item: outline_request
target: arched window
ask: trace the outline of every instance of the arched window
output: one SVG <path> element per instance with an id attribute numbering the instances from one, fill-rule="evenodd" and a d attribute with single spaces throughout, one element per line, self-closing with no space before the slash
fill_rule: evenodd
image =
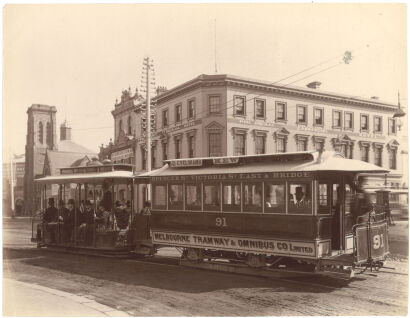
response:
<path id="1" fill-rule="evenodd" d="M 128 130 L 127 134 L 130 135 L 132 134 L 131 123 L 131 115 L 130 117 L 129 115 L 127 124 Z"/>
<path id="2" fill-rule="evenodd" d="M 123 129 L 123 124 L 121 119 L 119 122 L 119 131 L 120 133 Z"/>
<path id="3" fill-rule="evenodd" d="M 46 144 L 50 147 L 52 147 L 52 127 L 50 122 L 49 121 L 46 125 Z"/>
<path id="4" fill-rule="evenodd" d="M 38 140 L 42 145 L 43 141 L 43 126 L 42 122 L 39 122 L 38 127 Z"/>

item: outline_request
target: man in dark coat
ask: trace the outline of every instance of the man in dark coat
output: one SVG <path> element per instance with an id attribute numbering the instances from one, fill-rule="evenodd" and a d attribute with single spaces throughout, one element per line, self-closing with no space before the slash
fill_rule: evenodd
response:
<path id="1" fill-rule="evenodd" d="M 73 232 L 75 220 L 75 202 L 73 199 L 69 199 L 68 202 L 67 206 L 68 208 L 64 210 L 64 214 L 62 216 L 63 222 L 64 222 L 63 226 L 63 230 L 66 243 L 67 242 L 71 241 L 72 239 Z"/>
<path id="2" fill-rule="evenodd" d="M 58 215 L 58 211 L 54 205 L 55 205 L 55 203 L 54 198 L 49 198 L 48 203 L 49 207 L 45 210 L 45 212 L 43 216 L 43 225 L 44 233 L 48 232 L 50 236 L 50 242 L 55 244 L 56 240 L 56 225 L 54 224 L 49 224 L 57 221 Z"/>
<path id="3" fill-rule="evenodd" d="M 370 195 L 364 191 L 363 185 L 364 181 L 363 178 L 360 178 L 355 186 L 355 190 L 356 192 L 351 203 L 351 210 L 355 224 L 366 222 L 368 221 L 370 215 L 373 210 L 373 204 L 370 199 Z"/>

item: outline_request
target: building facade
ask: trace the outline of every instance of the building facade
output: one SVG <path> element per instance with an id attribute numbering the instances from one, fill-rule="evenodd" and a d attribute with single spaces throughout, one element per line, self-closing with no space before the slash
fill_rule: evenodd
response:
<path id="1" fill-rule="evenodd" d="M 375 97 L 371 98 L 361 98 L 320 90 L 320 82 L 313 82 L 304 87 L 274 85 L 268 82 L 223 74 L 219 75 L 201 75 L 170 90 L 163 89 L 153 98 L 152 169 L 163 167 L 163 160 L 179 158 L 190 158 L 304 151 L 309 150 L 335 150 L 341 152 L 345 157 L 373 163 L 391 170 L 387 179 L 380 177 L 369 181 L 371 186 L 386 185 L 397 188 L 408 187 L 407 174 L 407 144 L 401 136 L 404 131 L 398 118 L 405 114 L 398 105 L 381 101 Z M 129 91 L 124 91 L 120 103 L 116 103 L 112 112 L 115 124 L 114 141 L 105 147 L 101 147 L 100 160 L 108 158 L 114 162 L 133 163 L 137 171 L 143 171 L 147 168 L 145 113 L 144 99 L 136 93 L 133 97 Z"/>
<path id="2" fill-rule="evenodd" d="M 366 99 L 322 91 L 318 82 L 310 83 L 307 88 L 275 85 L 266 82 L 228 75 L 202 75 L 155 97 L 156 109 L 156 130 L 153 135 L 153 167 L 160 168 L 165 159 L 242 155 L 313 150 L 335 150 L 341 152 L 345 157 L 362 160 L 390 169 L 388 185 L 396 187 L 407 187 L 407 176 L 402 177 L 407 161 L 398 157 L 407 149 L 407 145 L 399 143 L 400 126 L 396 117 L 405 113 L 396 105 L 380 101 L 375 97 Z M 145 149 L 145 139 L 141 136 L 135 135 L 135 160 L 138 170 L 144 170 L 146 166 Z"/>
<path id="3" fill-rule="evenodd" d="M 24 154 L 22 155 L 15 156 L 8 162 L 4 162 L 3 165 L 3 215 L 8 216 L 18 216 L 23 215 L 24 209 L 24 182 L 25 160 Z M 12 200 L 13 199 L 13 204 L 12 205 Z"/>

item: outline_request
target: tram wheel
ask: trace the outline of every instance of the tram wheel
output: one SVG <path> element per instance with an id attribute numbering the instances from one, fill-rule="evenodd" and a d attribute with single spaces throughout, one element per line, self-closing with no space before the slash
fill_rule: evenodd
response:
<path id="1" fill-rule="evenodd" d="M 193 261 L 199 261 L 203 260 L 203 251 L 202 249 L 188 248 L 187 251 L 186 256 L 188 260 Z"/>
<path id="2" fill-rule="evenodd" d="M 249 254 L 248 253 L 246 262 L 250 267 L 257 268 L 258 268 L 266 266 L 266 255 L 262 254 Z"/>

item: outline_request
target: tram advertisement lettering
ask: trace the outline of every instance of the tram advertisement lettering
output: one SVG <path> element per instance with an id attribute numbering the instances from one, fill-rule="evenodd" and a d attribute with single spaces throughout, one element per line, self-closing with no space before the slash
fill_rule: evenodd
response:
<path id="1" fill-rule="evenodd" d="M 230 173 L 224 174 L 200 175 L 192 175 L 162 176 L 153 176 L 151 180 L 155 181 L 196 181 L 229 180 L 233 180 L 238 179 L 242 180 L 249 179 L 264 179 L 295 178 L 306 178 L 311 177 L 311 172 L 283 172 L 249 173 L 242 173 L 234 174 Z"/>
<path id="2" fill-rule="evenodd" d="M 185 234 L 161 232 L 153 231 L 153 243 L 162 244 L 171 244 L 183 246 L 210 248 L 216 248 L 241 251 L 250 251 L 270 253 L 291 255 L 310 256 L 314 256 L 315 254 L 314 243 L 304 242 L 298 242 L 249 238 L 231 237 L 207 235 Z"/>
<path id="3" fill-rule="evenodd" d="M 170 165 L 172 166 L 170 167 L 193 167 L 202 166 L 202 159 L 183 159 L 185 160 L 181 160 L 171 161 Z"/>

